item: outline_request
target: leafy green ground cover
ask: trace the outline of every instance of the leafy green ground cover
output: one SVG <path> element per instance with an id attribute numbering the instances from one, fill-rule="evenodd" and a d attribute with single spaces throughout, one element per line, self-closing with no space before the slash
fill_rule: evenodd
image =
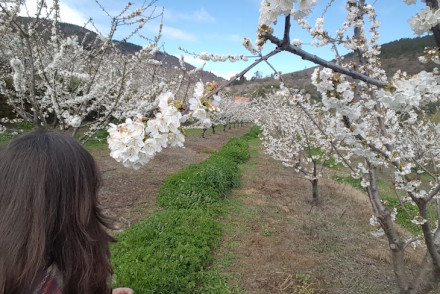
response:
<path id="1" fill-rule="evenodd" d="M 230 189 L 239 186 L 240 172 L 238 165 L 245 162 L 250 156 L 248 149 L 248 140 L 258 137 L 259 132 L 257 128 L 252 128 L 250 132 L 240 138 L 231 139 L 224 147 L 199 164 L 190 166 L 168 177 L 160 188 L 157 201 L 162 210 L 153 216 L 128 228 L 116 236 L 118 243 L 111 245 L 112 261 L 115 274 L 115 286 L 130 286 L 137 294 L 148 293 L 228 293 L 232 291 L 222 276 L 218 272 L 207 270 L 211 260 L 211 251 L 218 246 L 222 233 L 222 229 L 217 220 L 220 214 L 224 212 L 227 206 L 225 199 Z"/>
<path id="2" fill-rule="evenodd" d="M 387 208 L 391 209 L 396 208 L 397 210 L 397 214 L 395 222 L 407 230 L 415 236 L 422 234 L 421 226 L 415 224 L 410 221 L 418 215 L 418 210 L 416 206 L 408 202 L 401 202 L 398 197 L 394 189 L 393 184 L 391 180 L 384 177 L 378 179 L 378 186 L 379 192 L 383 201 Z M 355 179 L 350 176 L 336 176 L 335 180 L 340 183 L 345 183 L 363 191 L 366 191 L 362 188 L 360 179 Z M 435 207 L 428 207 L 429 221 L 435 222 L 436 217 Z"/>
<path id="3" fill-rule="evenodd" d="M 11 124 L 7 130 L 1 133 L 0 134 L 0 145 L 4 144 L 8 142 L 14 138 L 17 135 L 23 132 L 28 132 L 32 130 L 33 129 L 33 125 L 31 122 L 22 120 L 24 121 L 18 121 Z"/>

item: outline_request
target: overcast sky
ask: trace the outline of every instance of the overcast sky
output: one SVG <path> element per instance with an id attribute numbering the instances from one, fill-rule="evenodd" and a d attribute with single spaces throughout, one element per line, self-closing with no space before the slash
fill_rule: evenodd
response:
<path id="1" fill-rule="evenodd" d="M 185 60 L 196 66 L 202 65 L 205 61 L 195 59 L 179 50 L 179 46 L 195 53 L 206 52 L 218 54 L 250 54 L 241 45 L 242 38 L 246 36 L 252 40 L 256 39 L 256 29 L 258 21 L 260 0 L 224 0 L 220 1 L 204 0 L 159 0 L 156 4 L 161 12 L 164 7 L 164 20 L 163 36 L 160 42 L 165 48 L 167 52 L 176 56 L 185 55 Z M 408 6 L 401 0 L 375 0 L 378 19 L 381 23 L 379 44 L 384 43 L 406 37 L 415 37 L 408 24 L 407 20 L 423 7 L 423 3 Z M 110 17 L 103 13 L 95 1 L 87 0 L 61 0 L 61 15 L 62 21 L 82 26 L 91 16 L 99 29 L 106 33 L 110 23 Z M 345 20 L 345 0 L 335 0 L 324 16 L 324 28 L 333 34 Z M 271 63 L 280 71 L 286 73 L 312 66 L 312 64 L 290 54 L 282 53 L 271 59 Z M 310 45 L 311 37 L 296 26 L 292 26 L 291 38 L 298 38 L 303 40 L 303 49 L 310 51 L 327 59 L 333 59 L 333 54 L 328 47 L 318 49 Z M 227 78 L 240 71 L 247 65 L 243 62 L 231 63 L 214 63 L 210 62 L 205 65 L 205 69 Z M 111 15 L 117 15 L 125 5 L 126 1 L 116 0 L 103 0 L 102 4 Z M 314 7 L 314 13 L 310 16 L 311 20 L 321 15 L 329 1 L 318 0 L 318 6 Z M 145 27 L 145 33 L 153 38 L 158 26 L 158 19 Z M 257 69 L 269 75 L 272 70 L 266 65 L 262 65 L 250 72 L 251 76 Z M 283 22 L 281 18 L 274 34 L 281 36 Z M 142 46 L 147 42 L 134 36 L 130 41 Z M 28 9 L 32 12 L 37 0 L 27 0 Z M 123 30 L 115 37 L 119 38 L 128 32 Z M 267 46 L 263 52 L 269 52 L 272 46 Z M 141 1 L 133 0 L 135 8 Z M 367 4 L 373 1 L 367 0 Z"/>

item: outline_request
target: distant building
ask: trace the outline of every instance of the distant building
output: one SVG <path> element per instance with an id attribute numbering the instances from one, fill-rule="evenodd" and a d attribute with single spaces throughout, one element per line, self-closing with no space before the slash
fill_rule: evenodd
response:
<path id="1" fill-rule="evenodd" d="M 234 99 L 234 101 L 243 102 L 248 102 L 250 101 L 250 97 L 239 96 L 235 96 Z"/>

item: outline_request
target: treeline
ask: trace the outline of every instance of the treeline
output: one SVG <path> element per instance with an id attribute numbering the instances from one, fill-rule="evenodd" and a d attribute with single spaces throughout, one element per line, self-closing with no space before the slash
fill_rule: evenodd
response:
<path id="1" fill-rule="evenodd" d="M 380 57 L 383 58 L 388 58 L 399 57 L 403 55 L 408 57 L 415 58 L 423 54 L 425 47 L 435 47 L 435 41 L 433 35 L 426 35 L 428 36 L 413 38 L 403 38 L 396 41 L 390 42 L 382 45 Z"/>

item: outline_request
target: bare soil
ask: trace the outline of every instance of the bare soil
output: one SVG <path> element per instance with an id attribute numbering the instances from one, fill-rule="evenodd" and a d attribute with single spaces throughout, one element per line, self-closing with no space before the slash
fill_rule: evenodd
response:
<path id="1" fill-rule="evenodd" d="M 367 197 L 360 191 L 347 185 L 337 183 L 331 179 L 331 171 L 328 179 L 320 179 L 320 201 L 316 207 L 311 204 L 311 184 L 289 169 L 265 155 L 259 143 L 253 141 L 250 161 L 242 166 L 241 187 L 229 194 L 230 211 L 221 218 L 225 231 L 221 246 L 213 252 L 214 256 L 213 268 L 226 275 L 230 284 L 249 293 L 296 293 L 300 294 L 343 293 L 398 293 L 386 239 L 372 237 L 369 222 L 371 210 Z M 156 205 L 157 192 L 164 179 L 169 175 L 191 164 L 200 162 L 209 156 L 209 151 L 217 150 L 231 138 L 246 133 L 250 128 L 242 127 L 213 135 L 209 132 L 206 139 L 196 136 L 188 137 L 184 149 L 167 149 L 138 171 L 127 169 L 109 157 L 108 149 L 92 151 L 103 174 L 104 185 L 100 193 L 100 201 L 105 212 L 113 218 L 121 229 L 150 215 L 159 209 Z M 415 265 L 420 258 L 422 252 L 409 249 L 407 257 Z"/>
<path id="2" fill-rule="evenodd" d="M 230 138 L 240 136 L 248 131 L 250 127 L 242 127 L 218 132 L 213 135 L 209 129 L 204 139 L 199 136 L 190 136 L 186 138 L 185 148 L 168 148 L 159 154 L 145 166 L 138 170 L 129 169 L 124 167 L 109 156 L 109 150 L 106 148 L 92 151 L 101 171 L 103 179 L 103 186 L 101 189 L 99 197 L 101 205 L 105 214 L 110 216 L 116 222 L 116 227 L 121 229 L 139 221 L 140 219 L 148 217 L 151 213 L 157 210 L 156 201 L 157 193 L 161 184 L 167 176 L 191 164 L 197 163 L 207 158 L 210 150 L 215 151 L 224 145 Z"/>
<path id="3" fill-rule="evenodd" d="M 255 145 L 250 162 L 243 167 L 242 184 L 229 198 L 232 206 L 231 212 L 222 221 L 225 225 L 225 235 L 221 246 L 215 253 L 214 267 L 227 275 L 230 285 L 235 285 L 249 293 L 398 293 L 394 280 L 394 276 L 387 241 L 383 238 L 372 237 L 369 221 L 372 212 L 366 195 L 356 189 L 329 179 L 321 179 L 319 184 L 320 200 L 317 206 L 311 205 L 312 189 L 310 182 L 266 156 L 259 145 Z M 423 252 L 409 249 L 407 258 L 411 259 L 414 265 Z"/>

